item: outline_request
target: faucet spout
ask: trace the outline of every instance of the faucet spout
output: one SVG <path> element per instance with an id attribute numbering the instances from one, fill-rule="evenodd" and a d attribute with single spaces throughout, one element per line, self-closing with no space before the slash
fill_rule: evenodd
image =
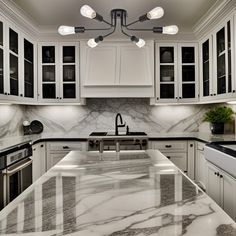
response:
<path id="1" fill-rule="evenodd" d="M 122 117 L 120 113 L 117 113 L 116 117 L 115 118 L 115 135 L 119 135 L 118 128 L 121 127 L 125 127 L 126 123 L 123 123 L 123 121 Z M 118 117 L 120 120 L 120 124 L 118 124 Z"/>

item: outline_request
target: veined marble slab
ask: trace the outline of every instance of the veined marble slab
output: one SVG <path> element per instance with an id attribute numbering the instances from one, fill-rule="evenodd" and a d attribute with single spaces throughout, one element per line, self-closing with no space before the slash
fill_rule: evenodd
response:
<path id="1" fill-rule="evenodd" d="M 184 235 L 199 236 L 224 235 L 231 236 L 236 235 L 236 223 L 211 199 L 195 185 L 159 151 L 150 150 L 146 151 L 131 151 L 118 153 L 108 152 L 101 154 L 94 152 L 81 152 L 73 151 L 20 195 L 0 212 L 0 235 L 49 235 L 54 236 L 59 235 L 98 236 L 130 236 L 160 235 L 171 236 Z"/>

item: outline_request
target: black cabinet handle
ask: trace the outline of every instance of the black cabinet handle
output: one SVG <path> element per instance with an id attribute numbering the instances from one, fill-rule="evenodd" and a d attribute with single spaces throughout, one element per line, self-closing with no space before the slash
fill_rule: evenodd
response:
<path id="1" fill-rule="evenodd" d="M 182 99 L 182 97 L 179 97 L 179 99 Z"/>
<path id="2" fill-rule="evenodd" d="M 234 90 L 231 92 L 235 93 L 236 91 Z"/>
<path id="3" fill-rule="evenodd" d="M 4 92 L 4 95 L 7 95 L 7 92 Z"/>
<path id="4" fill-rule="evenodd" d="M 36 148 L 34 148 L 33 151 L 36 151 Z"/>
<path id="5" fill-rule="evenodd" d="M 220 175 L 220 178 L 223 178 L 223 175 Z"/>
<path id="6" fill-rule="evenodd" d="M 10 95 L 10 93 L 6 94 L 9 95 Z"/>
<path id="7" fill-rule="evenodd" d="M 166 148 L 171 148 L 173 146 L 171 145 L 165 145 Z"/>
<path id="8" fill-rule="evenodd" d="M 193 147 L 193 144 L 190 144 L 190 147 Z"/>
<path id="9" fill-rule="evenodd" d="M 159 97 L 155 98 L 158 100 L 159 100 Z"/>
<path id="10" fill-rule="evenodd" d="M 175 98 L 178 99 L 178 97 Z"/>
<path id="11" fill-rule="evenodd" d="M 44 147 L 43 143 L 40 147 Z"/>
<path id="12" fill-rule="evenodd" d="M 210 94 L 210 96 L 213 96 L 213 94 Z"/>
<path id="13" fill-rule="evenodd" d="M 23 94 L 20 94 L 21 97 L 23 97 Z"/>
<path id="14" fill-rule="evenodd" d="M 216 94 L 213 95 L 216 96 Z"/>
<path id="15" fill-rule="evenodd" d="M 166 157 L 169 159 L 171 159 L 171 157 L 169 156 Z"/>
<path id="16" fill-rule="evenodd" d="M 61 96 L 60 99 L 62 99 Z"/>
<path id="17" fill-rule="evenodd" d="M 67 146 L 63 146 L 63 149 L 69 149 L 69 147 Z"/>
<path id="18" fill-rule="evenodd" d="M 56 97 L 56 99 L 59 99 L 59 97 Z"/>

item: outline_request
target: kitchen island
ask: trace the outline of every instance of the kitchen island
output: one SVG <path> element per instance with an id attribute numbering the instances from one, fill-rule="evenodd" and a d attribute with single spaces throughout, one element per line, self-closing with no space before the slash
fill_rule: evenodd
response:
<path id="1" fill-rule="evenodd" d="M 45 174 L 0 212 L 0 235 L 8 234 L 15 235 L 65 235 L 92 236 L 109 235 L 113 236 L 124 235 L 173 235 L 208 235 L 236 235 L 236 223 L 211 199 L 204 193 L 170 161 L 158 151 L 154 150 L 146 151 L 130 151 L 118 153 L 105 151 L 102 155 L 97 152 L 84 152 L 72 151 L 68 155 Z"/>

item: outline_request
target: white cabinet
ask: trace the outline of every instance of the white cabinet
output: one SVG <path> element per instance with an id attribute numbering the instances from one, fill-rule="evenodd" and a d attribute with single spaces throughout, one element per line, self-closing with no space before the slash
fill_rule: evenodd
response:
<path id="1" fill-rule="evenodd" d="M 188 141 L 184 140 L 176 141 L 164 140 L 166 141 L 149 141 L 149 148 L 152 149 L 156 149 L 160 151 L 178 167 L 183 171 L 188 174 L 189 177 L 193 179 L 194 175 L 194 141 Z"/>
<path id="2" fill-rule="evenodd" d="M 36 46 L 33 39 L 29 36 L 21 32 L 17 27 L 12 24 L 8 22 L 4 18 L 0 17 L 0 99 L 15 102 L 32 102 L 36 101 L 36 91 L 37 87 L 36 78 L 36 61 L 37 57 L 36 50 Z"/>
<path id="3" fill-rule="evenodd" d="M 86 151 L 87 149 L 87 142 L 82 142 L 73 141 L 69 142 L 48 142 L 47 145 L 47 170 L 48 170 L 52 167 L 68 154 L 69 152 L 73 150 L 82 151 Z"/>
<path id="4" fill-rule="evenodd" d="M 145 47 L 139 48 L 135 45 L 129 42 L 117 42 L 104 42 L 100 44 L 95 48 L 89 48 L 85 42 L 81 42 L 81 83 L 81 96 L 84 97 L 154 97 L 154 46 L 152 41 L 146 43 Z"/>
<path id="5" fill-rule="evenodd" d="M 64 103 L 62 102 L 69 103 L 79 103 L 79 60 L 78 62 L 79 54 L 79 45 L 76 43 L 40 43 L 38 47 L 38 55 L 39 61 L 38 66 L 38 98 L 41 102 Z"/>
<path id="6" fill-rule="evenodd" d="M 231 176 L 223 171 L 212 164 L 208 162 L 207 163 L 207 194 L 215 200 L 217 204 L 223 208 L 226 212 L 228 214 L 235 220 L 236 218 L 236 179 L 235 179 Z"/>
<path id="7" fill-rule="evenodd" d="M 234 76 L 235 72 L 234 64 L 235 58 L 235 38 L 234 34 L 235 30 L 235 23 L 232 17 L 230 17 L 220 24 L 217 27 L 209 36 L 200 42 L 200 101 L 208 101 L 220 99 L 228 99 L 236 97 L 236 85 Z"/>
<path id="8" fill-rule="evenodd" d="M 33 149 L 32 160 L 33 160 L 32 164 L 32 168 L 33 182 L 34 182 L 46 172 L 46 144 L 43 142 L 33 145 Z"/>
<path id="9" fill-rule="evenodd" d="M 156 43 L 156 102 L 174 103 L 178 102 L 193 102 L 198 100 L 198 43 Z"/>
<path id="10" fill-rule="evenodd" d="M 204 156 L 204 148 L 205 144 L 200 142 L 197 142 L 196 152 L 195 159 L 195 180 L 197 184 L 205 190 L 206 188 L 206 164 L 207 162 Z"/>

